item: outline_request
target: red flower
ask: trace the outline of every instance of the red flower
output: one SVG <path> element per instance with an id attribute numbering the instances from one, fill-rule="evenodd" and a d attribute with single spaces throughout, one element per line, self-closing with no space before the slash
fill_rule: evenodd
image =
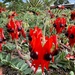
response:
<path id="1" fill-rule="evenodd" d="M 34 29 L 30 29 L 28 36 L 30 42 L 32 40 L 33 36 L 37 38 L 41 38 L 42 36 L 42 30 L 39 28 L 38 27 L 34 27 Z"/>
<path id="2" fill-rule="evenodd" d="M 18 39 L 20 34 L 22 34 L 23 37 L 25 37 L 25 33 L 23 28 L 22 27 L 22 21 L 21 21 L 10 19 L 9 23 L 7 25 L 7 29 L 10 34 L 10 35 L 12 38 L 12 40 L 17 39 Z"/>
<path id="3" fill-rule="evenodd" d="M 72 26 L 69 26 L 66 33 L 65 34 L 69 39 L 69 43 L 72 47 L 75 43 L 75 26 L 74 25 L 70 25 Z"/>
<path id="4" fill-rule="evenodd" d="M 44 41 L 39 38 L 41 37 L 35 37 L 40 33 L 37 33 L 37 35 L 32 37 L 32 39 L 29 46 L 30 54 L 30 55 L 32 59 L 32 66 L 35 66 L 35 73 L 39 66 L 43 67 L 42 68 L 42 72 L 43 72 L 45 67 L 47 70 L 50 62 L 50 60 L 54 61 L 54 57 L 52 57 L 56 54 L 55 53 L 57 50 L 58 45 L 57 40 L 57 36 L 56 35 L 52 35 L 49 39 L 47 36 L 46 40 L 45 38 L 46 42 L 44 45 L 43 42 L 41 41 Z"/>
<path id="5" fill-rule="evenodd" d="M 75 20 L 75 10 L 71 11 L 71 19 L 74 20 Z"/>
<path id="6" fill-rule="evenodd" d="M 58 17 L 54 22 L 53 26 L 54 26 L 57 32 L 57 33 L 61 33 L 65 28 L 66 24 L 66 19 L 63 17 Z"/>
<path id="7" fill-rule="evenodd" d="M 17 30 L 19 33 L 20 35 L 20 32 L 25 39 L 26 35 L 23 27 L 22 26 L 22 21 L 20 20 L 16 20 L 15 22 L 16 26 L 15 27 L 17 26 L 16 32 Z"/>
<path id="8" fill-rule="evenodd" d="M 4 35 L 4 32 L 2 28 L 0 28 L 0 53 L 2 50 L 2 45 L 6 39 Z"/>
<path id="9" fill-rule="evenodd" d="M 45 49 L 47 53 L 48 50 L 48 53 L 52 54 L 50 55 L 54 55 L 57 54 L 55 53 L 59 51 L 57 51 L 58 47 L 58 42 L 57 37 L 58 39 L 57 35 L 52 35 L 47 41 L 44 46 L 44 50 Z M 51 50 L 50 51 L 50 49 L 51 49 Z"/>

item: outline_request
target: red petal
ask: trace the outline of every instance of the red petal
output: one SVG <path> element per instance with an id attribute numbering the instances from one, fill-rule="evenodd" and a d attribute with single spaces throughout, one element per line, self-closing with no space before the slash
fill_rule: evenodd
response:
<path id="1" fill-rule="evenodd" d="M 0 53 L 2 50 L 2 43 L 0 43 Z"/>
<path id="2" fill-rule="evenodd" d="M 26 36 L 26 34 L 23 28 L 22 28 L 21 32 L 23 37 L 25 38 Z"/>

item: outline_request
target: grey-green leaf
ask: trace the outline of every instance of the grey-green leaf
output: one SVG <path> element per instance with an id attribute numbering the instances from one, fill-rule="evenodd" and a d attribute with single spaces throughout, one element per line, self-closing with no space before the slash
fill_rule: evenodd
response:
<path id="1" fill-rule="evenodd" d="M 9 53 L 6 57 L 6 60 L 9 61 L 11 60 L 11 57 Z"/>
<path id="2" fill-rule="evenodd" d="M 29 66 L 25 63 L 24 65 L 23 63 L 20 69 L 22 70 L 26 70 L 28 67 Z"/>
<path id="3" fill-rule="evenodd" d="M 24 72 L 26 74 L 30 74 L 32 72 L 31 68 L 27 68 Z"/>

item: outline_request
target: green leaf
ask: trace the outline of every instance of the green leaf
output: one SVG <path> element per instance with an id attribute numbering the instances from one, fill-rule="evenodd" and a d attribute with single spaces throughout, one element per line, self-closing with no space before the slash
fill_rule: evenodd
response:
<path id="1" fill-rule="evenodd" d="M 6 60 L 9 61 L 11 60 L 11 55 L 9 53 L 6 57 Z"/>
<path id="2" fill-rule="evenodd" d="M 16 64 L 20 62 L 18 58 L 15 58 L 11 60 L 12 65 L 16 66 L 14 65 L 18 65 Z"/>
<path id="3" fill-rule="evenodd" d="M 22 65 L 26 63 L 22 60 L 18 62 L 16 66 L 16 67 L 21 68 Z"/>
<path id="4" fill-rule="evenodd" d="M 0 53 L 0 60 L 2 60 L 2 53 Z"/>
<path id="5" fill-rule="evenodd" d="M 63 67 L 63 65 L 59 63 L 55 64 L 59 67 Z"/>
<path id="6" fill-rule="evenodd" d="M 27 69 L 28 67 L 29 66 L 25 63 L 24 65 L 23 63 L 20 69 L 21 71 L 22 69 L 22 71 Z"/>
<path id="7" fill-rule="evenodd" d="M 27 68 L 24 72 L 26 74 L 30 74 L 32 72 L 31 68 Z"/>
<path id="8" fill-rule="evenodd" d="M 15 45 L 11 43 L 6 43 L 8 44 L 3 45 L 3 50 L 14 50 L 15 49 Z"/>
<path id="9" fill-rule="evenodd" d="M 58 69 L 57 65 L 53 64 L 49 66 L 56 69 Z"/>
<path id="10" fill-rule="evenodd" d="M 64 52 L 62 52 L 60 56 L 60 58 L 62 61 L 65 57 L 66 53 Z"/>

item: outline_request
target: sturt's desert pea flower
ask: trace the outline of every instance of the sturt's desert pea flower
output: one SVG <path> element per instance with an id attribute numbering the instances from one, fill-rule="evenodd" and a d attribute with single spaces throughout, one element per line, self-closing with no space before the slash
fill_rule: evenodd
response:
<path id="1" fill-rule="evenodd" d="M 42 31 L 43 30 L 38 27 L 36 25 L 33 30 L 32 27 L 29 31 L 28 37 L 29 39 L 29 41 L 31 41 L 33 36 L 37 38 L 41 38 L 43 36 Z"/>
<path id="2" fill-rule="evenodd" d="M 55 20 L 53 25 L 55 28 L 58 34 L 59 33 L 60 33 L 65 29 L 66 25 L 66 19 L 63 17 L 57 17 L 59 18 L 55 18 L 57 19 Z"/>
<path id="3" fill-rule="evenodd" d="M 70 46 L 73 46 L 75 43 L 75 25 L 69 25 L 67 30 L 65 34 L 67 37 L 68 37 Z"/>
<path id="4" fill-rule="evenodd" d="M 22 26 L 22 21 L 18 20 L 16 20 L 10 19 L 6 27 L 7 27 L 7 30 L 12 38 L 12 40 L 17 39 L 18 39 L 20 34 L 22 34 L 23 37 L 27 36 L 25 34 L 25 32 Z"/>
<path id="5" fill-rule="evenodd" d="M 32 60 L 32 66 L 35 66 L 35 73 L 40 65 L 42 69 L 42 73 L 43 72 L 45 67 L 48 71 L 48 67 L 50 63 L 50 61 L 53 61 L 54 63 L 54 54 L 55 56 L 58 51 L 57 48 L 58 50 L 58 44 L 57 35 L 53 35 L 49 37 L 45 37 L 46 43 L 45 41 L 44 45 L 42 41 L 44 40 L 40 38 L 44 38 L 42 37 L 43 35 L 41 29 L 37 27 L 38 28 L 34 27 L 35 28 L 31 30 L 31 28 L 29 32 L 32 32 L 28 34 L 31 35 L 28 37 L 32 39 L 29 39 L 29 46 L 30 56 Z M 36 30 L 36 31 L 35 32 L 35 30 Z M 37 34 L 37 32 L 38 32 L 38 33 Z M 35 37 L 35 35 L 36 35 L 36 36 Z"/>

